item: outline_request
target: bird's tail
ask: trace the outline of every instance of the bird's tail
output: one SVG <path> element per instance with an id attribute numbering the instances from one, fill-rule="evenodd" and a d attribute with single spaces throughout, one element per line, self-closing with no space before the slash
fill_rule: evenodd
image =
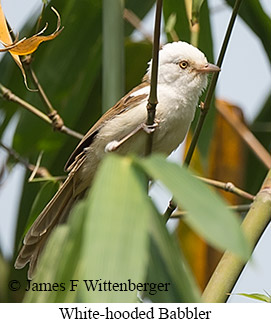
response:
<path id="1" fill-rule="evenodd" d="M 32 280 L 33 273 L 37 264 L 38 257 L 43 249 L 51 232 L 57 224 L 62 223 L 65 221 L 73 205 L 78 198 L 78 196 L 74 196 L 73 191 L 73 176 L 69 176 L 51 200 L 40 214 L 32 225 L 25 237 L 23 242 L 23 246 L 19 253 L 14 265 L 16 269 L 21 269 L 29 262 L 28 278 Z"/>

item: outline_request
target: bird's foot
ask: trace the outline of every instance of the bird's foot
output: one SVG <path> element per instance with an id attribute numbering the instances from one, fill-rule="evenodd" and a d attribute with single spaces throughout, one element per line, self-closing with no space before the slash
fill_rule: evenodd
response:
<path id="1" fill-rule="evenodd" d="M 148 134 L 153 133 L 158 126 L 159 124 L 159 120 L 155 120 L 155 121 L 152 125 L 142 124 L 142 129 Z"/>
<path id="2" fill-rule="evenodd" d="M 112 140 L 114 141 L 109 142 L 105 147 L 104 151 L 107 153 L 108 152 L 112 152 L 116 150 L 120 145 L 120 142 L 116 140 Z"/>
<path id="3" fill-rule="evenodd" d="M 159 124 L 159 122 L 158 120 L 154 120 L 156 121 L 151 125 L 147 125 L 144 123 L 143 123 L 136 128 L 127 135 L 120 140 L 114 140 L 110 142 L 106 145 L 104 150 L 107 154 L 107 152 L 112 152 L 116 150 L 124 143 L 133 136 L 141 130 L 145 131 L 148 135 L 149 134 L 155 131 Z"/>

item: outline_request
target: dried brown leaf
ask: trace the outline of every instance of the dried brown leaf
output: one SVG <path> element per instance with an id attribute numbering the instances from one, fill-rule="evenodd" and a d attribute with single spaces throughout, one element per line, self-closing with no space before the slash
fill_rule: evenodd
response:
<path id="1" fill-rule="evenodd" d="M 19 42 L 17 42 L 16 46 L 12 47 L 9 51 L 11 54 L 20 55 L 18 56 L 26 55 L 30 54 L 37 50 L 38 46 L 43 42 L 51 40 L 57 37 L 64 27 L 60 28 L 61 23 L 60 16 L 56 10 L 52 6 L 51 8 L 55 13 L 56 14 L 58 19 L 57 26 L 56 30 L 50 35 L 46 36 L 41 36 L 47 28 L 47 25 L 38 33 L 29 38 L 27 38 Z"/>
<path id="2" fill-rule="evenodd" d="M 0 50 L 0 52 L 8 51 L 12 56 L 14 60 L 21 70 L 24 80 L 26 87 L 30 90 L 27 84 L 26 75 L 21 61 L 19 56 L 22 56 L 30 54 L 37 50 L 38 46 L 43 42 L 54 39 L 56 37 L 57 37 L 64 27 L 60 28 L 61 24 L 61 20 L 59 14 L 55 8 L 51 7 L 52 11 L 56 14 L 57 18 L 57 26 L 55 31 L 51 35 L 45 36 L 41 36 L 47 28 L 47 22 L 45 27 L 38 33 L 29 38 L 23 38 L 22 40 L 13 42 L 9 32 L 4 14 L 1 5 L 0 1 L 0 42 L 6 47 Z"/>

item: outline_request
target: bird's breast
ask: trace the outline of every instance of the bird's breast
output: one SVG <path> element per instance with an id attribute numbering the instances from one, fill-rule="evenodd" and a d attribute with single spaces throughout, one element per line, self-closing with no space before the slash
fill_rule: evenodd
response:
<path id="1" fill-rule="evenodd" d="M 169 96 L 165 94 L 164 96 L 160 96 L 160 100 L 157 106 L 156 114 L 156 118 L 159 124 L 155 137 L 153 150 L 162 153 L 169 154 L 178 147 L 178 146 L 184 139 L 192 121 L 194 117 L 195 112 L 195 108 L 197 103 L 195 100 L 185 100 L 181 97 L 177 95 L 173 95 Z"/>

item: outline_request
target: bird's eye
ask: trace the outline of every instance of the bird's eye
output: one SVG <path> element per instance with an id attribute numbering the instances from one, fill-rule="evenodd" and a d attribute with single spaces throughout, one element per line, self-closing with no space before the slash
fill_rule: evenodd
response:
<path id="1" fill-rule="evenodd" d="M 180 62 L 179 65 L 182 69 L 186 69 L 188 66 L 188 62 L 184 60 Z"/>

